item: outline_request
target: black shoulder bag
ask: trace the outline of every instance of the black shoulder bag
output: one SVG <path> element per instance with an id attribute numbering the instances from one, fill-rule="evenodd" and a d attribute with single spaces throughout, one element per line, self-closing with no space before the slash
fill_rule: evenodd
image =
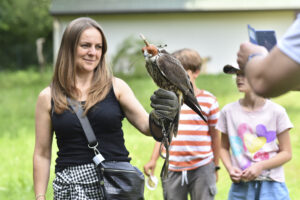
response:
<path id="1" fill-rule="evenodd" d="M 100 153 L 97 148 L 98 144 L 96 137 L 93 130 L 87 117 L 83 115 L 83 110 L 81 105 L 77 102 L 67 98 L 68 102 L 77 116 L 81 124 L 88 142 L 88 147 L 94 151 L 95 155 L 93 159 L 101 186 L 101 190 L 106 200 L 144 200 L 144 176 L 142 172 L 137 168 L 133 166 L 128 162 L 116 161 L 106 161 Z"/>

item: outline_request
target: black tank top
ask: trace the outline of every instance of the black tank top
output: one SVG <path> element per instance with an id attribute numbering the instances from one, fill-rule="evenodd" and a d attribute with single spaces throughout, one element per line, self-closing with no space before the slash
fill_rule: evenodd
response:
<path id="1" fill-rule="evenodd" d="M 99 102 L 92 107 L 87 114 L 89 120 L 94 131 L 99 144 L 98 149 L 104 158 L 109 161 L 128 161 L 132 160 L 128 157 L 129 153 L 126 148 L 122 128 L 122 122 L 124 115 L 119 103 L 116 98 L 112 88 L 106 97 L 100 102 Z M 88 143 L 78 118 L 74 112 L 66 109 L 61 115 L 54 112 L 51 116 L 52 124 L 56 137 L 58 149 L 56 162 L 55 171 L 60 171 L 69 166 L 91 163 L 94 155 L 94 151 L 88 148 Z"/>

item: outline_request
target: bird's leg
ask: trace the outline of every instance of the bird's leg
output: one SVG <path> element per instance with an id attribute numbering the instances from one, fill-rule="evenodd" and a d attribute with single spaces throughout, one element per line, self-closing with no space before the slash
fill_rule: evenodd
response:
<path id="1" fill-rule="evenodd" d="M 169 123 L 169 126 L 167 130 L 166 130 L 165 126 L 164 119 L 160 119 L 160 123 L 162 127 L 162 130 L 163 138 L 161 142 L 161 146 L 163 144 L 165 148 L 166 152 L 166 156 L 163 156 L 161 150 L 162 149 L 160 146 L 160 156 L 165 160 L 164 164 L 162 168 L 161 175 L 162 178 L 167 178 L 168 174 L 169 158 L 169 149 L 170 143 L 172 138 L 169 138 L 170 134 L 170 133 L 172 130 L 173 122 Z M 166 132 L 168 131 L 169 133 Z"/>
<path id="2" fill-rule="evenodd" d="M 167 132 L 165 128 L 164 121 L 164 120 L 160 118 L 159 121 L 162 128 L 162 133 L 163 137 L 161 143 L 161 147 L 163 144 L 166 149 L 166 151 L 167 151 L 169 144 Z M 163 148 L 160 148 L 160 155 L 163 159 L 167 159 L 165 158 L 168 157 L 163 155 L 161 149 Z M 167 153 L 168 155 L 168 152 Z"/>
<path id="3" fill-rule="evenodd" d="M 183 93 L 180 91 L 177 92 L 178 96 L 177 94 L 179 103 L 180 106 L 183 105 Z"/>

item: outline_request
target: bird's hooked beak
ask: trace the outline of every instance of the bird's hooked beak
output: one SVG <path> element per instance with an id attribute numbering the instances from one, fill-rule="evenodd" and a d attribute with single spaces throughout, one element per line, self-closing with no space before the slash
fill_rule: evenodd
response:
<path id="1" fill-rule="evenodd" d="M 142 50 L 144 57 L 147 58 L 151 57 L 152 55 L 148 53 L 147 49 L 145 48 L 147 47 L 143 47 Z"/>

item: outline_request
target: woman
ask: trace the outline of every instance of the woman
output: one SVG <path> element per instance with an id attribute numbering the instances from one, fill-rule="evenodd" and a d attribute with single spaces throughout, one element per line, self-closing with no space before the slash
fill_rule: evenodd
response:
<path id="1" fill-rule="evenodd" d="M 67 27 L 63 35 L 56 63 L 53 79 L 50 86 L 41 91 L 38 98 L 36 108 L 36 141 L 33 159 L 34 187 L 36 200 L 44 200 L 49 178 L 53 130 L 56 134 L 58 150 L 55 169 L 56 177 L 53 183 L 54 199 L 91 199 L 101 199 L 102 195 L 92 160 L 94 153 L 87 146 L 87 142 L 82 128 L 74 112 L 72 112 L 67 103 L 66 97 L 79 101 L 82 105 L 96 135 L 99 145 L 98 149 L 105 159 L 109 161 L 130 161 L 129 153 L 125 147 L 121 122 L 124 117 L 143 134 L 150 136 L 150 125 L 154 138 L 161 138 L 160 128 L 149 120 L 149 116 L 135 97 L 129 86 L 122 80 L 112 76 L 105 63 L 105 56 L 107 49 L 107 44 L 103 31 L 96 21 L 89 18 L 79 18 L 72 21 Z M 152 101 L 152 107 L 159 106 L 160 110 L 154 109 L 150 115 L 155 121 L 157 116 L 167 114 L 173 117 L 177 114 L 179 106 L 175 94 L 163 90 L 159 90 L 154 93 L 155 101 Z"/>
<path id="2" fill-rule="evenodd" d="M 228 104 L 221 110 L 221 114 L 217 124 L 217 129 L 222 132 L 221 143 L 221 158 L 230 176 L 232 183 L 228 198 L 230 200 L 253 200 L 260 199 L 269 200 L 290 199 L 287 187 L 286 187 L 283 167 L 292 157 L 289 131 L 293 126 L 284 108 L 281 106 L 265 98 L 257 96 L 251 88 L 242 70 L 228 65 L 224 67 L 224 72 L 230 74 L 236 74 L 236 83 L 238 90 L 244 94 L 244 97 L 235 102 Z"/>

